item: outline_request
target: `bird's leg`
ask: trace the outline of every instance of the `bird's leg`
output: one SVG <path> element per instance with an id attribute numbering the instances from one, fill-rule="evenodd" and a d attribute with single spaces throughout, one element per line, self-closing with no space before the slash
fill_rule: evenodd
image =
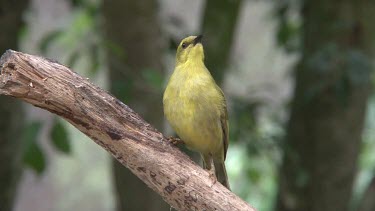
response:
<path id="1" fill-rule="evenodd" d="M 217 182 L 217 178 L 215 174 L 215 170 L 212 159 L 211 160 L 211 168 L 208 170 L 209 174 L 209 178 L 211 179 L 212 183 L 210 187 L 211 187 Z"/>
<path id="2" fill-rule="evenodd" d="M 213 160 L 211 155 L 210 154 L 208 155 L 200 155 L 202 156 L 203 164 L 203 168 L 209 173 L 209 177 L 212 182 L 213 183 L 209 186 L 211 187 L 217 182 L 217 178 L 216 178 L 214 165 Z"/>
<path id="3" fill-rule="evenodd" d="M 184 144 L 184 142 L 179 138 L 170 136 L 170 137 L 167 138 L 167 139 L 171 144 L 176 145 L 180 144 Z"/>

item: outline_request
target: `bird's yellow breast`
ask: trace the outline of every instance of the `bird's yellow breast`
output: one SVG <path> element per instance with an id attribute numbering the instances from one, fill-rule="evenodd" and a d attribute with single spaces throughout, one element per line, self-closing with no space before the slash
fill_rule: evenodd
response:
<path id="1" fill-rule="evenodd" d="M 223 140 L 222 128 L 220 118 L 224 108 L 224 98 L 204 64 L 186 64 L 177 66 L 169 81 L 163 97 L 164 111 L 165 115 L 172 127 L 189 148 L 204 154 L 215 153 L 222 150 Z"/>

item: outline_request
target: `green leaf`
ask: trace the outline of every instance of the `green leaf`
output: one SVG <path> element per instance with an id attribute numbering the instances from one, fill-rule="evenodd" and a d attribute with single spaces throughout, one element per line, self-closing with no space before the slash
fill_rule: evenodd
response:
<path id="1" fill-rule="evenodd" d="M 124 102 L 127 102 L 133 99 L 131 94 L 133 90 L 134 86 L 134 84 L 133 80 L 121 80 L 117 78 L 112 80 L 111 85 L 112 89 L 111 90 L 115 96 L 119 99 Z"/>
<path id="2" fill-rule="evenodd" d="M 293 21 L 284 20 L 279 23 L 278 29 L 276 35 L 277 43 L 280 47 L 284 47 L 288 52 L 292 52 L 298 49 L 299 48 L 298 37 L 300 33 L 300 28 L 297 24 L 292 22 Z"/>
<path id="3" fill-rule="evenodd" d="M 22 25 L 18 33 L 18 40 L 25 40 L 26 38 L 29 34 L 29 27 L 25 24 L 23 25 Z"/>
<path id="4" fill-rule="evenodd" d="M 41 127 L 41 123 L 39 122 L 33 122 L 26 126 L 26 127 L 23 132 L 23 141 L 25 145 L 25 149 L 23 155 L 23 162 L 29 167 L 39 174 L 43 173 L 44 170 L 46 165 L 45 157 L 43 152 L 37 142 L 37 138 Z"/>
<path id="5" fill-rule="evenodd" d="M 88 51 L 90 58 L 90 64 L 91 64 L 89 68 L 89 73 L 92 75 L 96 75 L 99 69 L 100 65 L 100 51 L 99 46 L 98 46 L 94 44 L 89 46 L 89 53 Z"/>
<path id="6" fill-rule="evenodd" d="M 275 7 L 274 13 L 275 11 L 275 17 L 278 23 L 276 31 L 276 41 L 278 46 L 283 48 L 288 53 L 294 53 L 299 50 L 301 45 L 300 43 L 301 25 L 297 18 L 293 18 L 293 13 L 299 8 L 298 3 L 293 0 L 283 0 L 281 1 L 277 1 Z"/>
<path id="7" fill-rule="evenodd" d="M 44 170 L 46 165 L 45 161 L 45 157 L 43 152 L 40 147 L 36 142 L 34 142 L 29 146 L 24 155 L 24 159 L 23 160 L 25 164 L 39 174 L 43 173 Z"/>
<path id="8" fill-rule="evenodd" d="M 75 68 L 74 67 L 80 57 L 80 52 L 77 50 L 73 51 L 68 57 L 66 63 L 67 66 L 71 68 Z"/>
<path id="9" fill-rule="evenodd" d="M 163 86 L 163 84 L 164 76 L 159 72 L 153 69 L 145 69 L 142 71 L 142 75 L 145 80 L 147 84 L 154 88 L 158 90 L 162 90 Z"/>
<path id="10" fill-rule="evenodd" d="M 86 4 L 85 3 L 83 0 L 70 0 L 71 5 L 74 7 L 80 7 Z"/>
<path id="11" fill-rule="evenodd" d="M 56 120 L 51 130 L 51 140 L 56 149 L 64 153 L 69 154 L 71 151 L 71 147 L 70 143 L 66 129 L 63 124 L 60 121 Z"/>
<path id="12" fill-rule="evenodd" d="M 108 50 L 108 52 L 119 58 L 120 60 L 125 61 L 127 60 L 126 51 L 113 41 L 109 40 L 105 40 L 105 41 L 100 44 L 104 47 L 104 48 Z"/>
<path id="13" fill-rule="evenodd" d="M 42 38 L 39 44 L 39 48 L 44 55 L 46 53 L 48 48 L 51 44 L 54 41 L 60 36 L 64 33 L 63 32 L 62 30 L 56 30 L 49 33 Z"/>

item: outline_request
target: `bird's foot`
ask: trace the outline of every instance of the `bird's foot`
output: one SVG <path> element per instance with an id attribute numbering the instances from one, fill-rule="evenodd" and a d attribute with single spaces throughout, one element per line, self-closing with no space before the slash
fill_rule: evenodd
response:
<path id="1" fill-rule="evenodd" d="M 176 145 L 180 144 L 184 144 L 184 143 L 180 138 L 174 137 L 170 136 L 172 137 L 168 137 L 167 139 L 171 144 Z"/>
<path id="2" fill-rule="evenodd" d="M 213 186 L 213 184 L 214 186 L 217 181 L 217 178 L 214 171 L 210 170 L 207 170 L 209 174 L 209 178 L 211 182 L 210 187 L 211 189 Z"/>

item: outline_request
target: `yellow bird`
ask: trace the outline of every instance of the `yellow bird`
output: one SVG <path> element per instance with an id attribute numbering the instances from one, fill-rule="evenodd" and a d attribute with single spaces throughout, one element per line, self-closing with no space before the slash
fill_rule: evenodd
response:
<path id="1" fill-rule="evenodd" d="M 187 147 L 200 153 L 203 160 L 203 167 L 212 173 L 212 164 L 214 164 L 215 173 L 217 180 L 230 190 L 225 165 L 225 160 L 228 147 L 228 117 L 226 103 L 224 95 L 222 91 L 216 83 L 204 63 L 204 50 L 201 42 L 203 36 L 190 36 L 182 40 L 177 49 L 175 69 L 168 82 L 163 98 L 164 114 L 172 127 Z"/>

